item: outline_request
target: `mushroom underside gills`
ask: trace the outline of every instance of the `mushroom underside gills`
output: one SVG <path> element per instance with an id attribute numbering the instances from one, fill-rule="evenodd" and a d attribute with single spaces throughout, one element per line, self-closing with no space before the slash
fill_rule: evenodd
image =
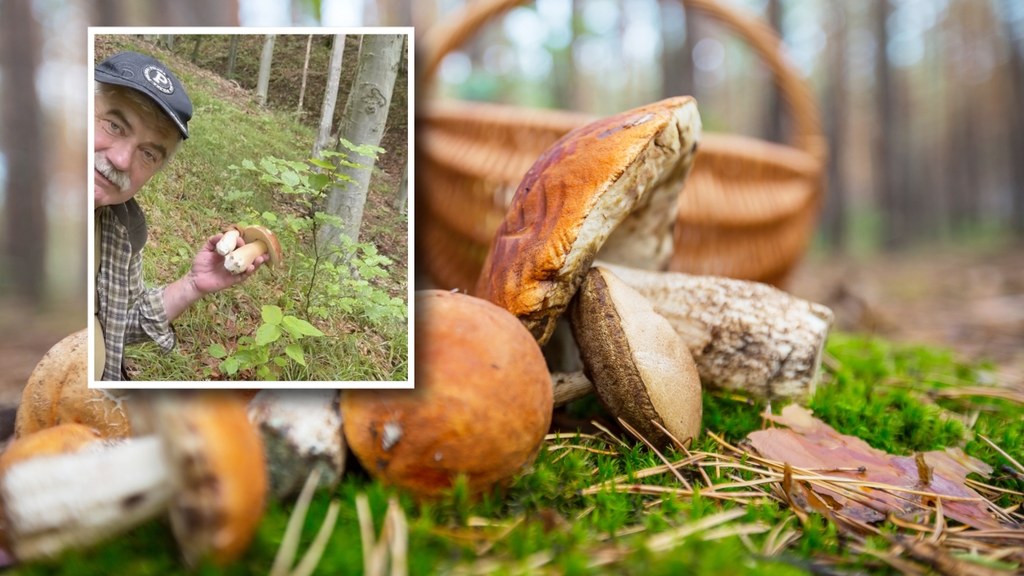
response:
<path id="1" fill-rule="evenodd" d="M 813 394 L 818 378 L 821 356 L 833 317 L 831 310 L 825 306 L 804 300 L 766 284 L 711 276 L 700 276 L 671 272 L 653 272 L 600 263 L 650 302 L 656 312 L 666 318 L 691 351 L 705 386 L 765 399 L 806 397 Z"/>
<path id="2" fill-rule="evenodd" d="M 700 431 L 702 409 L 701 386 L 698 374 L 689 350 L 666 320 L 654 311 L 649 302 L 604 268 L 593 268 L 589 272 L 569 308 L 573 330 L 584 364 L 584 372 L 593 383 L 601 402 L 613 415 L 622 419 L 654 444 L 670 445 L 671 439 L 665 430 L 678 441 L 685 442 L 697 436 Z"/>

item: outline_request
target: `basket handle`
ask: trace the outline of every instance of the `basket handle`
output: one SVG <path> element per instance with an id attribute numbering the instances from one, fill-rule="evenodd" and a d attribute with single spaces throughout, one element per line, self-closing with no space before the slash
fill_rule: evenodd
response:
<path id="1" fill-rule="evenodd" d="M 783 56 L 780 38 L 765 22 L 744 10 L 731 7 L 717 0 L 680 0 L 684 7 L 698 11 L 727 26 L 747 42 L 771 70 L 774 81 L 793 116 L 795 147 L 808 153 L 820 163 L 824 161 L 826 150 L 818 107 L 813 93 Z M 433 26 L 424 37 L 424 54 L 421 80 L 426 86 L 432 80 L 444 57 L 467 40 L 484 24 L 519 5 L 525 4 L 527 0 L 479 0 L 469 2 L 443 22 Z"/>

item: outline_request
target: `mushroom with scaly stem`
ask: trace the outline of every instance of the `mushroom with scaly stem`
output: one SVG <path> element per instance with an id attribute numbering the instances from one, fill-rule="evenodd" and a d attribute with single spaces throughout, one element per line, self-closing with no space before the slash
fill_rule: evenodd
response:
<path id="1" fill-rule="evenodd" d="M 272 266 L 276 265 L 281 261 L 282 253 L 280 245 L 275 235 L 268 229 L 262 226 L 249 226 L 240 229 L 240 234 L 245 243 L 242 247 L 230 251 L 225 258 L 225 268 L 233 274 L 240 274 L 246 271 L 258 257 L 264 254 L 268 256 L 267 263 Z"/>

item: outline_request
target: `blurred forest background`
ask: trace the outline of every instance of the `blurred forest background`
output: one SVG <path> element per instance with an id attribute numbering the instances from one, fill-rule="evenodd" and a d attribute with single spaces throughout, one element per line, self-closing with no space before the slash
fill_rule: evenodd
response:
<path id="1" fill-rule="evenodd" d="M 786 54 L 816 93 L 831 153 L 825 206 L 812 255 L 797 288 L 837 306 L 851 305 L 862 328 L 906 325 L 906 306 L 893 306 L 890 318 L 872 309 L 874 294 L 887 279 L 903 282 L 899 295 L 912 304 L 925 289 L 940 289 L 931 311 L 963 319 L 959 326 L 935 328 L 967 342 L 1006 336 L 1008 349 L 1019 350 L 1024 327 L 1024 133 L 1024 2 L 1005 0 L 721 0 L 749 9 L 780 31 Z M 24 346 L 41 356 L 50 343 L 85 324 L 86 52 L 87 25 L 415 25 L 417 37 L 464 3 L 460 0 L 329 0 L 138 1 L 0 0 L 0 184 L 4 233 L 0 243 L 0 332 L 19 335 L 0 351 L 0 374 L 22 373 L 2 360 L 12 346 Z M 677 0 L 541 0 L 519 7 L 448 55 L 439 70 L 435 93 L 419 96 L 481 100 L 606 114 L 676 93 L 697 96 L 706 129 L 787 142 L 787 115 L 767 73 L 744 43 L 714 24 L 687 16 Z M 960 288 L 978 293 L 978 307 L 962 305 Z M 972 328 L 980 317 L 989 322 L 980 332 Z M 239 71 L 239 84 L 253 79 Z"/>

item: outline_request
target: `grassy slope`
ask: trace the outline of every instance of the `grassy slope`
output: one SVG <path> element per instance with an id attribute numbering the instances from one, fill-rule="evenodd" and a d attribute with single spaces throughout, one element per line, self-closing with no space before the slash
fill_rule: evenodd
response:
<path id="1" fill-rule="evenodd" d="M 671 529 L 737 506 L 733 503 L 701 498 L 642 496 L 607 489 L 585 497 L 580 490 L 622 474 L 629 474 L 661 463 L 653 453 L 629 439 L 624 445 L 573 440 L 549 440 L 532 468 L 507 489 L 479 502 L 469 502 L 458 489 L 440 502 L 419 506 L 398 493 L 409 522 L 410 574 L 423 574 L 479 567 L 484 573 L 536 573 L 525 568 L 530 562 L 543 562 L 555 572 L 573 574 L 798 574 L 838 562 L 847 568 L 887 571 L 884 563 L 849 554 L 844 540 L 830 523 L 815 514 L 803 528 L 788 509 L 768 499 L 750 504 L 742 517 L 727 524 L 732 530 L 758 522 L 800 530 L 800 537 L 775 557 L 761 555 L 768 535 L 723 535 L 704 542 L 700 531 L 660 552 L 647 551 L 647 545 Z M 959 445 L 996 468 L 992 484 L 1021 492 L 1024 484 L 1001 469 L 1004 459 L 974 436 L 975 432 L 986 435 L 1018 461 L 1024 459 L 1024 412 L 1019 404 L 987 399 L 967 398 L 934 401 L 935 392 L 956 385 L 982 384 L 990 375 L 984 368 L 958 364 L 948 353 L 927 348 L 894 346 L 885 342 L 834 334 L 828 345 L 830 360 L 823 384 L 810 403 L 816 414 L 841 432 L 860 436 L 876 447 L 901 454 Z M 24 574 L 184 574 L 165 522 L 155 521 L 93 551 L 72 553 L 55 562 L 23 569 Z M 335 492 L 319 494 L 305 524 L 303 550 L 313 536 L 331 498 L 341 501 L 341 515 L 317 574 L 360 573 L 363 563 L 354 497 L 360 493 L 368 494 L 378 531 L 391 490 L 358 474 L 350 474 Z M 705 427 L 734 443 L 761 426 L 760 406 L 705 393 Z M 273 504 L 248 555 L 225 570 L 205 566 L 202 574 L 266 574 L 283 533 L 290 505 Z M 596 403 L 584 399 L 567 410 L 573 417 L 604 418 Z M 713 440 L 704 435 L 695 448 L 719 453 L 720 449 Z M 668 474 L 644 482 L 679 487 L 678 481 Z M 957 418 L 975 411 L 980 414 L 970 430 Z M 683 472 L 691 482 L 700 482 L 697 472 L 690 467 Z M 1002 507 L 1021 502 L 1020 496 L 1004 496 Z M 588 567 L 596 559 L 611 561 L 610 566 Z M 603 452 L 561 447 L 567 444 L 598 449 Z M 715 484 L 732 479 L 711 473 Z M 874 539 L 868 544 L 884 550 L 885 543 Z"/>
<path id="2" fill-rule="evenodd" d="M 252 175 L 229 170 L 230 166 L 271 156 L 291 160 L 305 160 L 314 138 L 314 131 L 298 123 L 289 114 L 258 109 L 249 93 L 168 53 L 162 57 L 172 66 L 187 86 L 194 105 L 194 116 L 189 128 L 192 136 L 167 168 L 156 176 L 138 196 L 149 220 L 150 236 L 144 259 L 144 279 L 149 286 L 171 282 L 188 271 L 193 256 L 206 238 L 230 223 L 250 218 L 250 211 L 295 215 L 297 208 L 275 190 Z M 207 297 L 174 322 L 179 343 L 171 354 L 161 354 L 153 344 L 128 348 L 131 365 L 140 371 L 133 377 L 140 380 L 204 380 L 220 378 L 217 360 L 206 353 L 210 343 L 223 343 L 229 350 L 239 336 L 254 334 L 261 321 L 261 306 L 274 303 L 285 309 L 300 307 L 309 279 L 299 276 L 286 257 L 284 268 L 261 272 L 245 285 Z M 406 321 L 376 327 L 355 318 L 337 316 L 313 322 L 329 337 L 307 347 L 308 371 L 286 370 L 281 380 L 406 380 Z M 389 294 L 405 300 L 407 292 L 406 218 L 387 206 L 398 181 L 375 176 L 371 185 L 362 240 L 376 243 L 394 262 L 383 285 Z M 120 49 L 156 50 L 151 46 L 120 38 L 97 43 L 97 59 Z M 310 253 L 310 243 L 306 237 L 302 243 L 284 248 Z M 243 202 L 228 199 L 239 192 L 252 192 L 251 200 Z"/>

